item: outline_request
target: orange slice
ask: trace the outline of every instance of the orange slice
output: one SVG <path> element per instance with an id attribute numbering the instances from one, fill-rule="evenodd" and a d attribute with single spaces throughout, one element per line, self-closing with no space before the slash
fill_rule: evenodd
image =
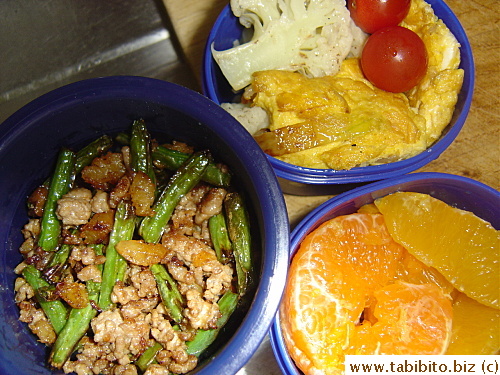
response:
<path id="1" fill-rule="evenodd" d="M 458 289 L 479 302 L 491 307 L 500 308 L 500 233 L 488 223 L 470 212 L 458 209 L 426 194 L 406 192 L 398 192 L 376 200 L 375 204 L 383 215 L 390 233 L 397 242 L 401 244 L 417 258 L 427 265 L 435 268 Z"/>

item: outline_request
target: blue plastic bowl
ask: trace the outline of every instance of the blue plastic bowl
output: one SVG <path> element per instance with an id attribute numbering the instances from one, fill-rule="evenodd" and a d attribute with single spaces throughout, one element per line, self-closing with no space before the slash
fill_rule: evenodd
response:
<path id="1" fill-rule="evenodd" d="M 289 229 L 285 203 L 276 177 L 268 160 L 249 134 L 226 112 L 202 95 L 168 82 L 138 77 L 108 77 L 83 81 L 57 89 L 26 105 L 0 125 L 0 247 L 0 374 L 5 375 L 63 373 L 50 371 L 46 366 L 47 350 L 31 333 L 26 324 L 18 321 L 18 309 L 14 302 L 14 267 L 22 260 L 18 249 L 23 240 L 20 230 L 27 221 L 26 199 L 29 193 L 51 173 L 59 149 L 63 146 L 79 148 L 103 134 L 114 135 L 129 128 L 134 119 L 144 118 L 152 135 L 161 141 L 174 139 L 186 142 L 196 147 L 210 149 L 216 159 L 226 163 L 235 173 L 235 182 L 247 196 L 254 223 L 255 255 L 256 269 L 260 272 L 255 290 L 250 296 L 245 310 L 236 313 L 211 356 L 203 361 L 193 374 L 234 374 L 248 361 L 267 333 L 274 317 L 285 282 L 288 257 Z"/>
<path id="2" fill-rule="evenodd" d="M 428 194 L 460 209 L 470 211 L 493 225 L 496 229 L 500 229 L 500 193 L 492 188 L 469 178 L 449 174 L 429 172 L 431 173 L 415 173 L 369 184 L 339 195 L 325 202 L 305 217 L 292 232 L 290 242 L 290 260 L 298 249 L 300 244 L 307 235 L 323 223 L 335 217 L 354 213 L 362 206 L 372 202 L 376 199 L 398 191 L 416 192 Z M 296 367 L 286 348 L 281 331 L 279 314 L 277 314 L 270 331 L 270 342 L 279 366 L 285 375 L 302 375 L 301 371 Z"/>
<path id="3" fill-rule="evenodd" d="M 460 66 L 465 72 L 464 81 L 452 119 L 438 141 L 425 151 L 409 159 L 377 166 L 358 167 L 350 170 L 316 169 L 300 167 L 279 160 L 273 157 L 268 156 L 274 168 L 284 192 L 299 195 L 328 194 L 335 194 L 365 183 L 394 177 L 414 171 L 435 159 L 453 142 L 462 128 L 468 114 L 473 96 L 475 69 L 471 47 L 466 34 L 459 21 L 444 1 L 440 0 L 426 0 L 433 8 L 436 15 L 444 21 L 461 45 L 461 62 Z M 234 92 L 211 55 L 211 45 L 217 50 L 223 50 L 231 48 L 235 40 L 241 40 L 244 28 L 232 13 L 229 5 L 223 8 L 210 33 L 204 51 L 202 71 L 202 87 L 204 94 L 218 104 L 226 102 L 238 102 L 242 92 Z M 341 183 L 348 186 L 340 187 Z"/>

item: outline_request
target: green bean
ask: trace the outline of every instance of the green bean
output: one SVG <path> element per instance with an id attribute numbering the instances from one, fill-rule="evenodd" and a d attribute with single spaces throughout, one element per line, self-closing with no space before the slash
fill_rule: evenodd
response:
<path id="1" fill-rule="evenodd" d="M 108 135 L 103 135 L 86 146 L 76 153 L 75 158 L 75 169 L 74 174 L 76 175 L 82 171 L 85 166 L 90 165 L 94 158 L 99 156 L 111 148 L 112 144 L 112 140 Z M 51 178 L 49 177 L 44 181 L 43 185 L 48 187 L 50 184 Z"/>
<path id="2" fill-rule="evenodd" d="M 127 265 L 126 260 L 116 251 L 115 246 L 119 241 L 132 239 L 135 227 L 135 215 L 131 214 L 133 212 L 129 203 L 121 201 L 116 209 L 114 224 L 106 250 L 106 259 L 102 276 L 101 291 L 99 298 L 99 305 L 102 310 L 107 309 L 111 304 L 111 294 L 114 286 L 117 281 L 123 281 Z"/>
<path id="3" fill-rule="evenodd" d="M 97 301 L 99 296 L 101 283 L 89 279 L 86 283 L 89 299 L 89 303 L 86 307 L 79 309 L 72 309 L 66 322 L 63 328 L 59 334 L 52 348 L 49 360 L 50 364 L 57 368 L 61 368 L 69 357 L 76 349 L 81 339 L 89 329 L 91 320 L 96 316 L 97 311 L 92 305 L 91 301 Z M 94 250 L 97 255 L 103 255 L 103 245 L 99 244 L 90 245 Z M 96 266 L 102 274 L 104 265 L 100 264 Z"/>
<path id="4" fill-rule="evenodd" d="M 106 259 L 104 264 L 98 266 L 102 274 L 102 282 L 86 281 L 89 300 L 87 306 L 81 309 L 68 309 L 60 299 L 51 301 L 42 299 L 39 291 L 52 285 L 41 277 L 57 281 L 67 262 L 71 249 L 69 245 L 60 245 L 61 223 L 56 216 L 57 200 L 69 191 L 76 175 L 95 158 L 111 148 L 112 142 L 110 137 L 104 136 L 91 143 L 77 153 L 64 149 L 59 154 L 54 175 L 48 180 L 49 188 L 41 224 L 41 231 L 38 244 L 45 250 L 54 252 L 52 259 L 42 273 L 29 264 L 22 273 L 37 294 L 37 298 L 58 336 L 50 352 L 49 363 L 55 368 L 62 368 L 89 329 L 91 321 L 99 311 L 108 309 L 112 306 L 111 295 L 116 282 L 124 280 L 128 265 L 126 260 L 117 252 L 115 247 L 119 241 L 132 239 L 136 228 L 140 237 L 149 243 L 158 243 L 175 209 L 182 197 L 188 193 L 202 180 L 215 186 L 230 187 L 231 174 L 212 162 L 211 155 L 207 150 L 189 154 L 158 146 L 153 151 L 150 135 L 143 120 L 133 121 L 131 134 L 120 134 L 121 140 L 130 146 L 130 165 L 133 171 L 146 173 L 155 185 L 159 185 L 153 165 L 176 172 L 153 204 L 154 215 L 140 218 L 135 215 L 132 204 L 121 200 L 116 210 L 113 228 L 105 251 Z M 215 329 L 197 330 L 192 341 L 187 342 L 187 353 L 200 356 L 215 340 L 237 306 L 239 298 L 247 289 L 252 266 L 249 221 L 241 196 L 236 193 L 229 193 L 224 202 L 225 211 L 210 218 L 209 223 L 210 236 L 219 261 L 226 263 L 232 251 L 235 260 L 238 286 L 237 292 L 227 291 L 218 302 L 221 315 Z M 155 279 L 162 302 L 171 319 L 177 323 L 173 328 L 178 330 L 185 320 L 183 316 L 185 301 L 176 282 L 163 264 L 156 264 L 149 267 Z M 156 355 L 164 347 L 156 341 L 152 346 L 145 350 L 135 363 L 141 372 L 145 372 L 152 363 L 156 363 Z M 103 245 L 88 245 L 95 248 L 96 254 L 103 254 Z"/>
<path id="5" fill-rule="evenodd" d="M 209 228 L 210 237 L 219 262 L 224 263 L 226 259 L 225 254 L 232 251 L 232 245 L 228 235 L 228 232 L 224 213 L 222 212 L 218 214 L 210 217 L 208 224 Z"/>
<path id="6" fill-rule="evenodd" d="M 193 340 L 186 343 L 187 345 L 187 353 L 199 357 L 215 340 L 221 329 L 227 322 L 237 306 L 238 300 L 238 294 L 228 291 L 219 299 L 218 304 L 220 309 L 221 315 L 217 322 L 217 328 L 206 330 L 199 330 L 197 331 Z"/>
<path id="7" fill-rule="evenodd" d="M 249 280 L 249 274 L 252 268 L 251 249 L 251 239 L 249 219 L 248 213 L 243 201 L 241 195 L 235 192 L 227 193 L 224 204 L 225 211 L 228 222 L 228 227 L 229 237 L 232 243 L 238 282 L 238 291 L 241 296 L 246 292 Z"/>
<path id="8" fill-rule="evenodd" d="M 55 332 L 59 333 L 64 326 L 67 318 L 67 310 L 64 304 L 60 300 L 48 301 L 36 298 L 37 300 L 48 319 L 53 327 Z M 28 265 L 23 269 L 22 274 L 25 279 L 32 288 L 34 289 L 35 293 L 41 288 L 48 288 L 50 285 L 47 281 L 43 279 L 41 273 L 33 265 Z"/>
<path id="9" fill-rule="evenodd" d="M 148 366 L 155 362 L 155 358 L 158 352 L 162 350 L 163 346 L 159 343 L 155 342 L 152 346 L 145 350 L 137 360 L 135 364 L 140 370 L 143 373 L 147 370 Z"/>
<path id="10" fill-rule="evenodd" d="M 89 244 L 91 245 L 87 245 L 92 248 L 97 256 L 105 255 L 104 254 L 104 249 L 105 245 L 103 244 Z M 97 267 L 102 273 L 103 270 L 103 264 L 98 264 Z"/>
<path id="11" fill-rule="evenodd" d="M 155 164 L 156 165 L 162 168 L 166 168 L 170 170 L 176 170 L 189 158 L 190 154 L 185 153 L 175 150 L 169 149 L 163 146 L 157 146 L 152 153 L 152 157 Z M 231 173 L 224 171 L 217 165 L 213 163 L 210 163 L 202 176 L 202 180 L 213 185 L 223 187 L 229 187 L 231 180 Z"/>
<path id="12" fill-rule="evenodd" d="M 71 246 L 66 244 L 62 244 L 58 250 L 54 252 L 52 257 L 50 261 L 44 269 L 43 274 L 44 278 L 52 283 L 56 283 L 60 281 L 64 272 L 69 266 L 67 262 L 71 251 Z"/>
<path id="13" fill-rule="evenodd" d="M 57 159 L 55 171 L 50 181 L 50 184 L 41 222 L 41 227 L 38 241 L 38 245 L 46 251 L 53 251 L 57 248 L 61 229 L 61 224 L 56 214 L 57 202 L 61 197 L 69 191 L 74 180 L 75 160 L 75 154 L 67 149 L 62 149 L 59 154 Z"/>
<path id="14" fill-rule="evenodd" d="M 130 136 L 129 134 L 124 132 L 121 132 L 116 135 L 115 140 L 118 143 L 124 146 L 129 146 L 130 144 Z"/>
<path id="15" fill-rule="evenodd" d="M 190 157 L 178 170 L 174 175 L 167 186 L 162 192 L 153 207 L 155 215 L 146 217 L 143 219 L 139 228 L 139 233 L 144 240 L 149 243 L 156 243 L 159 241 L 164 229 L 180 199 L 197 185 L 210 160 L 209 152 L 197 152 Z"/>
<path id="16" fill-rule="evenodd" d="M 74 350 L 74 349 L 81 339 L 86 333 L 90 325 L 91 320 L 96 316 L 97 311 L 90 302 L 86 307 L 79 309 L 74 308 L 70 311 L 68 319 L 63 328 L 58 335 L 56 340 L 52 348 L 49 358 L 49 363 L 56 368 L 61 368 Z M 88 281 L 87 285 L 89 301 L 94 301 L 98 299 L 99 293 L 99 283 Z"/>
<path id="17" fill-rule="evenodd" d="M 113 143 L 112 139 L 108 135 L 103 135 L 86 146 L 76 153 L 75 168 L 75 174 L 80 173 L 85 166 L 90 165 L 95 158 L 101 155 L 105 152 L 110 149 Z"/>
<path id="18" fill-rule="evenodd" d="M 55 252 L 54 252 L 52 257 L 47 266 L 47 268 L 50 268 L 56 266 L 60 266 L 66 262 L 70 254 L 71 250 L 71 246 L 67 244 L 64 244 L 60 246 L 60 248 Z"/>
<path id="19" fill-rule="evenodd" d="M 180 323 L 183 319 L 182 308 L 184 300 L 177 287 L 176 283 L 162 264 L 156 264 L 149 267 L 154 276 L 164 305 L 170 316 L 176 323 Z"/>
<path id="20" fill-rule="evenodd" d="M 141 171 L 148 175 L 152 182 L 156 184 L 156 179 L 151 158 L 151 153 L 150 136 L 146 128 L 144 120 L 137 120 L 133 122 L 130 141 L 131 161 L 131 166 L 133 171 L 137 172 Z"/>

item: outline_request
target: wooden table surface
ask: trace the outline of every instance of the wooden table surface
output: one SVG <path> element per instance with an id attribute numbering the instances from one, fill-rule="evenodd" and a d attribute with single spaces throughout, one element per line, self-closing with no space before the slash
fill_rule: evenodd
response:
<path id="1" fill-rule="evenodd" d="M 462 131 L 448 149 L 443 152 L 440 157 L 417 171 L 450 173 L 473 178 L 496 189 L 500 189 L 500 176 L 499 172 L 500 158 L 499 103 L 499 38 L 500 0 L 444 0 L 457 16 L 465 30 L 471 43 L 476 67 L 475 88 L 471 109 Z M 199 80 L 203 49 L 211 27 L 220 11 L 229 0 L 163 0 L 185 58 Z M 285 195 L 291 226 L 295 225 L 302 217 L 331 196 L 306 197 Z M 262 374 L 279 374 L 271 368 Z M 253 373 L 246 370 L 246 374 Z"/>

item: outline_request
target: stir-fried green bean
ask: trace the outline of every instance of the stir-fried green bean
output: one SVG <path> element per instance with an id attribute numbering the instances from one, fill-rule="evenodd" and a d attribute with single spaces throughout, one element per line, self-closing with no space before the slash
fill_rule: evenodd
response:
<path id="1" fill-rule="evenodd" d="M 90 165 L 94 158 L 98 157 L 111 148 L 113 143 L 112 138 L 106 135 L 103 135 L 86 146 L 76 153 L 75 166 L 75 174 L 80 173 L 85 166 Z"/>
<path id="2" fill-rule="evenodd" d="M 36 299 L 53 327 L 55 332 L 59 333 L 65 325 L 68 313 L 66 308 L 61 300 L 47 301 L 40 299 Z M 35 293 L 41 288 L 45 288 L 51 286 L 48 282 L 44 280 L 40 272 L 33 265 L 27 265 L 21 273 L 30 286 L 34 289 Z"/>
<path id="3" fill-rule="evenodd" d="M 232 243 L 238 282 L 238 291 L 242 296 L 246 291 L 248 286 L 250 273 L 252 267 L 251 248 L 251 243 L 250 224 L 247 210 L 241 195 L 235 192 L 232 192 L 227 195 L 224 203 L 225 211 L 228 223 L 228 227 L 229 237 Z"/>
<path id="4" fill-rule="evenodd" d="M 148 366 L 155 362 L 155 358 L 159 351 L 163 349 L 163 347 L 160 343 L 156 342 L 152 345 L 152 346 L 147 349 L 146 349 L 135 363 L 135 364 L 140 370 L 140 371 L 144 372 L 147 370 Z"/>
<path id="5" fill-rule="evenodd" d="M 139 233 L 146 242 L 155 243 L 159 241 L 167 223 L 180 199 L 197 185 L 210 160 L 209 152 L 204 151 L 193 154 L 179 169 L 174 175 L 167 186 L 163 191 L 154 206 L 155 216 L 145 217 L 142 221 L 139 229 Z"/>
<path id="6" fill-rule="evenodd" d="M 130 134 L 125 132 L 121 132 L 116 135 L 115 140 L 118 144 L 125 146 L 129 146 L 130 144 Z"/>
<path id="7" fill-rule="evenodd" d="M 204 352 L 215 340 L 221 329 L 227 322 L 232 313 L 235 311 L 238 301 L 238 294 L 228 291 L 220 299 L 218 303 L 221 315 L 217 322 L 217 328 L 206 330 L 198 330 L 193 340 L 188 342 L 187 343 L 187 353 L 198 356 Z"/>
<path id="8" fill-rule="evenodd" d="M 113 143 L 112 138 L 106 135 L 103 135 L 78 151 L 75 156 L 75 165 L 74 174 L 76 175 L 80 173 L 86 166 L 90 165 L 93 160 L 107 151 L 112 147 Z M 50 177 L 42 184 L 48 187 L 50 184 L 51 179 Z"/>
<path id="9" fill-rule="evenodd" d="M 160 145 L 154 148 L 151 152 L 151 159 L 154 165 L 171 171 L 175 171 L 181 167 L 189 158 L 191 154 L 168 148 Z M 215 186 L 224 187 L 229 187 L 231 183 L 231 173 L 221 166 L 210 162 L 202 176 L 202 180 Z M 116 139 L 120 144 L 132 146 L 131 136 L 124 132 L 117 134 Z"/>
<path id="10" fill-rule="evenodd" d="M 172 319 L 179 324 L 183 319 L 182 310 L 184 299 L 178 289 L 176 283 L 162 264 L 154 264 L 150 268 L 154 276 L 164 305 Z"/>
<path id="11" fill-rule="evenodd" d="M 126 260 L 116 251 L 115 246 L 119 241 L 132 239 L 135 227 L 135 215 L 133 214 L 129 202 L 121 201 L 118 206 L 116 211 L 114 224 L 106 251 L 106 259 L 102 277 L 101 292 L 99 296 L 99 305 L 101 309 L 106 310 L 111 304 L 111 294 L 114 286 L 117 281 L 123 281 L 127 265 Z"/>
<path id="12" fill-rule="evenodd" d="M 89 302 L 86 307 L 79 309 L 72 308 L 63 329 L 59 333 L 50 353 L 49 360 L 50 364 L 56 368 L 61 368 L 67 360 L 89 328 L 91 320 L 96 316 L 97 312 L 96 308 L 91 304 L 96 302 L 99 296 L 101 283 L 89 279 L 86 283 Z M 98 256 L 103 254 L 103 245 L 93 245 L 92 247 Z M 103 266 L 98 264 L 97 268 L 102 272 Z"/>
<path id="13" fill-rule="evenodd" d="M 170 316 L 176 323 L 180 323 L 183 318 L 182 310 L 184 301 L 184 299 L 178 289 L 176 283 L 162 264 L 156 264 L 149 267 L 154 276 L 164 305 Z"/>
<path id="14" fill-rule="evenodd" d="M 59 237 L 61 229 L 61 224 L 56 214 L 57 201 L 70 190 L 72 184 L 75 176 L 75 154 L 71 151 L 67 149 L 63 149 L 59 154 L 57 159 L 55 171 L 51 179 L 47 199 L 44 207 L 38 244 L 46 251 L 53 251 L 57 248 L 59 241 Z"/>
<path id="15" fill-rule="evenodd" d="M 43 271 L 43 275 L 45 279 L 51 283 L 55 283 L 61 280 L 65 270 L 70 266 L 67 262 L 71 251 L 71 246 L 67 244 L 62 244 L 58 250 L 54 252 L 52 258 Z"/>
<path id="16" fill-rule="evenodd" d="M 69 357 L 80 340 L 88 330 L 91 319 L 97 314 L 97 311 L 90 302 L 86 307 L 79 309 L 74 308 L 70 311 L 67 322 L 59 333 L 52 349 L 49 359 L 50 365 L 56 368 L 61 368 Z M 99 283 L 88 283 L 87 284 L 89 299 L 94 301 L 98 298 L 99 292 Z"/>
<path id="17" fill-rule="evenodd" d="M 224 213 L 222 212 L 209 218 L 209 227 L 210 237 L 216 253 L 218 259 L 221 263 L 225 262 L 226 258 L 225 254 L 230 253 L 232 249 L 232 245 L 229 237 L 227 227 Z"/>
<path id="18" fill-rule="evenodd" d="M 170 149 L 163 146 L 156 147 L 152 153 L 152 157 L 155 164 L 163 168 L 175 171 L 189 158 L 190 154 L 175 150 Z M 202 176 L 202 180 L 213 185 L 223 187 L 230 187 L 231 175 L 229 172 L 225 171 L 219 166 L 210 162 Z"/>
<path id="19" fill-rule="evenodd" d="M 148 175 L 152 182 L 155 183 L 156 179 L 151 157 L 151 151 L 150 136 L 146 128 L 144 120 L 137 120 L 133 122 L 130 141 L 131 159 L 131 167 L 136 172 L 141 171 Z"/>
<path id="20" fill-rule="evenodd" d="M 63 148 L 58 157 L 54 173 L 44 184 L 48 189 L 37 245 L 52 255 L 44 259 L 47 264 L 41 272 L 32 265 L 26 265 L 21 274 L 35 291 L 36 298 L 56 332 L 56 340 L 50 351 L 49 362 L 52 367 L 61 369 L 75 351 L 90 328 L 92 319 L 100 312 L 114 307 L 111 298 L 113 289 L 118 281 L 124 281 L 129 265 L 124 257 L 117 252 L 116 246 L 120 241 L 141 239 L 149 245 L 159 243 L 165 230 L 170 230 L 169 222 L 182 197 L 189 193 L 202 181 L 214 186 L 223 187 L 229 191 L 224 201 L 224 211 L 211 217 L 208 222 L 209 235 L 218 261 L 236 269 L 237 290 L 225 290 L 217 303 L 220 311 L 215 328 L 192 330 L 189 317 L 184 311 L 187 306 L 185 297 L 179 290 L 179 281 L 173 278 L 165 264 L 151 264 L 159 259 L 143 263 L 123 252 L 131 264 L 143 265 L 147 264 L 156 282 L 157 290 L 170 322 L 183 338 L 188 331 L 193 340 L 186 342 L 187 354 L 199 357 L 214 341 L 237 307 L 240 297 L 247 292 L 252 265 L 249 219 L 242 197 L 234 191 L 229 172 L 213 162 L 211 155 L 208 151 L 200 151 L 189 154 L 169 149 L 162 146 L 155 146 L 143 120 L 133 121 L 130 134 L 120 134 L 120 139 L 130 147 L 130 165 L 126 164 L 125 175 L 116 179 L 127 182 L 134 180 L 139 172 L 145 173 L 155 185 L 157 194 L 151 211 L 142 216 L 134 205 L 135 186 L 128 192 L 121 191 L 112 185 L 108 192 L 110 196 L 116 192 L 117 200 L 108 199 L 109 206 L 115 207 L 113 226 L 108 239 L 98 238 L 108 244 L 89 244 L 86 235 L 87 227 L 80 226 L 64 227 L 56 215 L 57 201 L 73 187 L 83 181 L 99 190 L 93 179 L 85 180 L 85 176 L 75 181 L 75 177 L 96 158 L 112 148 L 113 142 L 109 136 L 102 136 L 76 153 Z M 89 268 L 89 272 L 80 274 L 89 263 L 98 268 L 102 281 L 85 280 L 88 297 L 88 304 L 82 308 L 72 308 L 68 305 L 76 306 L 67 295 L 72 288 L 65 289 L 62 283 L 68 277 L 78 283 L 85 279 L 82 275 L 95 277 L 94 270 Z M 151 363 L 156 363 L 156 355 L 165 347 L 156 341 L 133 362 L 141 373 L 146 372 Z M 98 256 L 105 255 L 105 264 L 85 262 L 89 253 L 83 246 L 93 248 Z M 195 272 L 190 262 L 169 251 L 168 256 L 180 266 L 182 261 L 189 272 Z M 171 175 L 160 169 L 175 171 L 162 191 L 158 186 L 165 186 L 163 179 Z M 136 286 L 135 267 L 130 274 L 130 281 Z M 203 263 L 203 277 L 209 277 L 207 263 Z M 111 226 L 111 219 L 108 215 L 105 226 Z M 210 253 L 210 263 L 216 260 Z M 147 194 L 152 190 L 149 184 Z M 173 228 L 178 223 L 174 219 Z M 206 262 L 201 257 L 199 262 Z"/>

